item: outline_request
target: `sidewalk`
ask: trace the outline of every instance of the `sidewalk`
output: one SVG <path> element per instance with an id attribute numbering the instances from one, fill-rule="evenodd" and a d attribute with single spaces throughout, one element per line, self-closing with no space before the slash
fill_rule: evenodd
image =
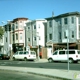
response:
<path id="1" fill-rule="evenodd" d="M 48 62 L 48 60 L 46 59 L 41 59 L 37 60 L 36 58 L 35 62 L 40 63 L 44 62 Z"/>
<path id="2" fill-rule="evenodd" d="M 80 80 L 80 71 L 76 71 L 72 70 L 69 71 L 65 70 L 51 69 L 45 69 L 41 68 L 43 69 L 39 68 L 35 68 L 23 67 L 18 67 L 4 66 L 0 66 L 0 69 L 5 70 L 17 71 L 30 73 L 33 74 L 35 74 L 45 76 L 58 78 L 62 80 L 64 79 L 65 80 Z"/>

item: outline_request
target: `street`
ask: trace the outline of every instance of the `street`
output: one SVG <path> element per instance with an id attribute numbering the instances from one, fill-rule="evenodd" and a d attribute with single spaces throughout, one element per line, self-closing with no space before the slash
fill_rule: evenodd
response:
<path id="1" fill-rule="evenodd" d="M 60 80 L 62 79 L 58 79 L 44 76 L 35 75 L 26 73 L 13 71 L 9 71 L 5 70 L 4 72 L 4 70 L 0 70 L 0 80 Z"/>
<path id="2" fill-rule="evenodd" d="M 10 66 L 23 67 L 27 67 L 36 68 L 40 68 L 53 69 L 63 69 L 67 70 L 68 67 L 67 63 L 56 62 L 54 63 L 43 62 L 41 63 L 40 61 L 40 63 L 32 61 L 16 61 L 4 60 L 0 60 L 0 66 Z M 69 65 L 70 66 L 70 70 L 75 70 L 80 71 L 80 63 L 73 63 Z"/>

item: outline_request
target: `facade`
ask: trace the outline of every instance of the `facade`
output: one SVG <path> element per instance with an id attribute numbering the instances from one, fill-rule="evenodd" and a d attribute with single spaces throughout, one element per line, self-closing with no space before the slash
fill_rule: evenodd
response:
<path id="1" fill-rule="evenodd" d="M 4 34 L 1 40 L 0 38 L 0 52 L 4 53 Z"/>
<path id="2" fill-rule="evenodd" d="M 17 19 L 13 19 L 13 21 L 8 22 L 5 26 L 5 30 L 4 39 L 5 37 L 4 44 L 4 50 L 6 53 L 10 53 L 10 52 L 12 49 L 14 53 L 15 52 L 18 50 L 23 50 L 23 49 L 25 45 L 24 46 L 25 42 L 25 28 L 26 24 L 25 24 L 28 20 L 28 18 L 15 18 Z"/>
<path id="3" fill-rule="evenodd" d="M 14 19 L 11 23 L 11 33 L 10 31 L 11 37 L 11 42 L 13 49 L 14 53 L 15 52 L 18 50 L 23 50 L 25 46 L 25 29 L 26 23 L 28 20 L 28 18 L 18 18 Z"/>
<path id="4" fill-rule="evenodd" d="M 9 25 L 7 24 L 5 25 L 4 26 L 4 31 L 5 29 L 4 36 L 4 54 L 9 54 L 10 52 L 10 38 L 9 33 L 10 35 L 9 29 Z"/>
<path id="5" fill-rule="evenodd" d="M 52 46 L 53 43 L 54 49 L 65 48 L 67 48 L 66 44 L 67 46 L 67 41 L 69 44 L 69 48 L 72 48 L 73 49 L 78 47 L 79 48 L 77 44 L 79 44 L 80 36 L 80 13 L 78 12 L 69 12 L 71 13 L 67 13 L 56 16 L 51 17 L 47 18 L 46 17 L 47 23 L 47 45 L 50 41 Z"/>
<path id="6" fill-rule="evenodd" d="M 32 20 L 26 23 L 26 46 L 37 47 L 37 46 L 41 46 L 45 47 L 46 40 L 45 35 L 46 34 L 45 29 L 47 21 L 44 19 L 39 19 L 35 20 Z"/>

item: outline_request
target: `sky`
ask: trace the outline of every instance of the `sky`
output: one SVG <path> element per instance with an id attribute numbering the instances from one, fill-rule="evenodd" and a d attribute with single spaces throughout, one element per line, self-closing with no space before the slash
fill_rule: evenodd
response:
<path id="1" fill-rule="evenodd" d="M 12 20 L 16 18 L 19 18 L 24 17 L 30 19 L 30 20 L 41 19 L 47 18 L 52 16 L 52 12 L 54 12 L 54 16 L 59 16 L 57 15 L 63 14 L 69 12 L 73 12 L 77 11 L 80 12 L 80 0 L 0 0 L 0 25 L 4 25 L 2 23 L 3 20 L 5 25 L 6 24 L 8 20 Z"/>

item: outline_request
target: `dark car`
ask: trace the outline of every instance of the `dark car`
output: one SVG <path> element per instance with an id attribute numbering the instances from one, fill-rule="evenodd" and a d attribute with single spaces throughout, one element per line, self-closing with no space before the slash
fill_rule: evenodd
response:
<path id="1" fill-rule="evenodd" d="M 3 60 L 9 60 L 10 58 L 11 57 L 7 54 L 0 54 L 0 59 Z"/>

